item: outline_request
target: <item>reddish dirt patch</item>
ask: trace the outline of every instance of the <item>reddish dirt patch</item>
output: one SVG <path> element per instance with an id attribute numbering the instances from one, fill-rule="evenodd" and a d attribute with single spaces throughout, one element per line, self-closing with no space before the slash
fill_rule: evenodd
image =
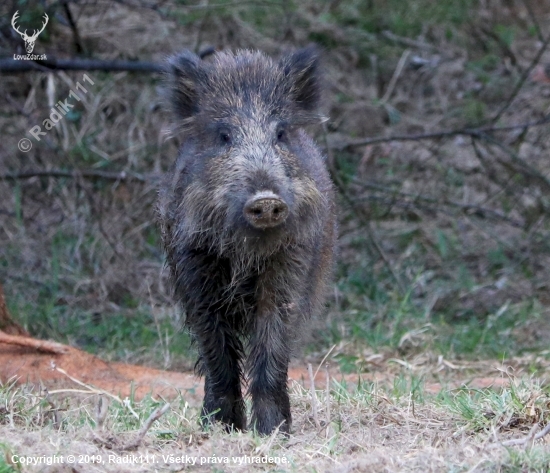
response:
<path id="1" fill-rule="evenodd" d="M 91 354 L 67 346 L 67 352 L 62 354 L 48 354 L 40 353 L 33 349 L 0 343 L 0 381 L 4 382 L 13 377 L 17 377 L 18 382 L 22 383 L 26 382 L 43 385 L 49 389 L 76 388 L 83 387 L 69 378 L 69 376 L 85 384 L 98 389 L 104 390 L 123 398 L 130 395 L 132 391 L 137 399 L 141 399 L 147 394 L 160 395 L 166 398 L 172 398 L 180 392 L 185 392 L 198 399 L 202 394 L 202 381 L 191 373 L 181 373 L 158 370 L 140 366 L 106 362 Z M 67 375 L 55 369 L 55 367 L 62 369 Z"/>
<path id="2" fill-rule="evenodd" d="M 185 373 L 159 370 L 141 366 L 105 361 L 95 356 L 64 344 L 67 352 L 58 354 L 41 353 L 32 348 L 0 343 L 0 381 L 5 382 L 16 376 L 18 383 L 30 383 L 44 386 L 50 390 L 69 388 L 82 388 L 73 378 L 91 387 L 109 392 L 123 398 L 130 395 L 133 390 L 135 399 L 140 399 L 149 393 L 169 399 L 174 397 L 181 391 L 193 400 L 201 400 L 203 393 L 203 381 L 192 373 Z M 310 379 L 306 367 L 296 367 L 289 370 L 289 378 L 299 382 Z M 324 384 L 325 374 L 323 370 L 315 376 L 316 383 Z M 351 382 L 357 381 L 357 375 L 349 376 Z M 63 370 L 65 374 L 55 368 Z M 337 372 L 330 375 L 337 376 Z"/>
<path id="3" fill-rule="evenodd" d="M 0 382 L 4 383 L 15 377 L 18 383 L 29 383 L 44 386 L 50 390 L 70 388 L 86 389 L 76 381 L 96 389 L 103 390 L 123 398 L 132 395 L 139 400 L 149 393 L 168 399 L 175 397 L 181 391 L 190 402 L 201 401 L 203 393 L 203 381 L 192 373 L 165 371 L 141 366 L 105 361 L 95 356 L 66 345 L 66 352 L 58 354 L 41 353 L 32 348 L 0 343 Z M 508 379 L 496 376 L 469 379 L 467 383 L 454 380 L 449 386 L 436 383 L 426 385 L 426 392 L 436 393 L 443 389 L 450 389 L 462 387 L 466 385 L 471 388 L 501 388 L 509 384 Z M 306 367 L 297 365 L 289 369 L 289 378 L 309 388 L 309 375 Z M 358 374 L 344 375 L 337 370 L 330 370 L 330 377 L 339 381 L 344 379 L 349 384 L 357 384 L 359 378 Z M 381 371 L 361 375 L 362 380 L 373 381 L 391 381 L 389 373 Z M 321 390 L 326 384 L 326 371 L 320 370 L 315 376 L 316 388 Z"/>

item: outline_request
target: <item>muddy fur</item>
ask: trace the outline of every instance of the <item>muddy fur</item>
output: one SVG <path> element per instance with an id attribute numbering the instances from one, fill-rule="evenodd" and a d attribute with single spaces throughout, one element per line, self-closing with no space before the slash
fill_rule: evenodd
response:
<path id="1" fill-rule="evenodd" d="M 175 130 L 182 135 L 183 142 L 177 161 L 160 187 L 158 208 L 159 222 L 176 295 L 186 312 L 186 322 L 199 348 L 198 371 L 206 377 L 203 415 L 238 429 L 245 429 L 247 424 L 241 384 L 245 379 L 252 399 L 252 417 L 250 427 L 266 435 L 279 426 L 284 433 L 290 430 L 291 416 L 287 385 L 288 362 L 298 335 L 308 326 L 307 321 L 321 309 L 326 286 L 332 270 L 336 231 L 333 188 L 323 156 L 301 127 L 319 121 L 318 106 L 320 92 L 317 51 L 310 46 L 275 61 L 258 52 L 217 53 L 211 62 L 204 62 L 191 52 L 185 52 L 169 60 L 167 99 L 175 114 Z M 287 204 L 289 212 L 285 222 L 273 228 L 259 229 L 254 227 L 244 217 L 243 208 L 248 199 L 263 191 L 270 191 Z"/>

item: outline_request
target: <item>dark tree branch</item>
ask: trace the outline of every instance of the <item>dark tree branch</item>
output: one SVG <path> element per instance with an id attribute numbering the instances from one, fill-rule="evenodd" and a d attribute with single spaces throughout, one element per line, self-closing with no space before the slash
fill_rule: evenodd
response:
<path id="1" fill-rule="evenodd" d="M 70 27 L 73 33 L 74 42 L 76 53 L 83 53 L 84 49 L 76 23 L 70 9 L 68 0 L 63 0 L 62 5 Z"/>
<path id="2" fill-rule="evenodd" d="M 0 72 L 17 72 L 40 71 L 71 70 L 91 71 L 92 70 L 108 71 L 110 72 L 119 71 L 160 72 L 164 71 L 164 66 L 157 63 L 137 61 L 121 61 L 115 60 L 111 61 L 94 59 L 50 59 L 42 61 L 27 61 L 8 59 L 4 58 L 0 60 Z"/>
<path id="3" fill-rule="evenodd" d="M 33 170 L 18 172 L 8 172 L 0 175 L 0 180 L 16 180 L 29 179 L 35 177 L 45 177 L 68 178 L 78 179 L 80 178 L 110 180 L 111 181 L 127 181 L 147 182 L 155 180 L 155 175 L 143 175 L 135 173 L 131 173 L 124 171 L 120 172 L 116 172 L 84 170 L 75 170 L 71 171 L 59 170 Z"/>
<path id="4" fill-rule="evenodd" d="M 97 59 L 82 59 L 78 58 L 68 59 L 54 59 L 31 61 L 16 60 L 8 58 L 0 58 L 0 71 L 5 73 L 37 71 L 75 70 L 84 71 L 90 71 L 94 70 L 111 72 L 120 71 L 159 73 L 166 71 L 164 64 L 144 61 L 103 60 Z M 215 47 L 207 47 L 200 51 L 198 55 L 203 59 L 215 52 Z"/>

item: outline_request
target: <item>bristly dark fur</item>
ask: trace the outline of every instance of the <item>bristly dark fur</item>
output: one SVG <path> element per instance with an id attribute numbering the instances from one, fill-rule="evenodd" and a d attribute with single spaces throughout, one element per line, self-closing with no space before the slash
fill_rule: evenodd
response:
<path id="1" fill-rule="evenodd" d="M 204 415 L 239 429 L 246 429 L 246 416 L 241 385 L 246 372 L 252 403 L 252 428 L 266 435 L 280 425 L 282 431 L 288 432 L 292 423 L 286 382 L 290 355 L 302 323 L 320 310 L 332 268 L 336 234 L 336 223 L 333 187 L 320 152 L 301 127 L 319 120 L 320 82 L 318 72 L 318 52 L 311 46 L 287 55 L 277 62 L 258 52 L 217 53 L 211 62 L 203 62 L 191 52 L 185 52 L 170 60 L 166 95 L 176 116 L 176 124 L 182 133 L 183 143 L 178 159 L 159 189 L 158 217 L 176 295 L 186 312 L 186 322 L 198 344 L 199 354 L 198 369 L 205 377 Z M 250 224 L 243 211 L 248 200 L 262 191 L 275 195 L 289 210 L 283 224 L 263 229 Z"/>

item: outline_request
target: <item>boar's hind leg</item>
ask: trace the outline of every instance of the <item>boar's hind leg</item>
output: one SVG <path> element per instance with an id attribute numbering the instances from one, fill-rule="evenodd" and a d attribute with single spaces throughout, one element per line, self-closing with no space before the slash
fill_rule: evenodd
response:
<path id="1" fill-rule="evenodd" d="M 250 353 L 248 359 L 248 366 L 250 381 L 249 391 L 252 398 L 252 421 L 251 426 L 260 434 L 265 435 L 269 434 L 280 425 L 280 431 L 289 432 L 291 424 L 291 418 L 290 403 L 287 388 L 287 374 L 290 355 L 288 343 L 287 328 L 285 321 L 286 317 L 278 313 L 258 314 L 250 341 Z"/>

